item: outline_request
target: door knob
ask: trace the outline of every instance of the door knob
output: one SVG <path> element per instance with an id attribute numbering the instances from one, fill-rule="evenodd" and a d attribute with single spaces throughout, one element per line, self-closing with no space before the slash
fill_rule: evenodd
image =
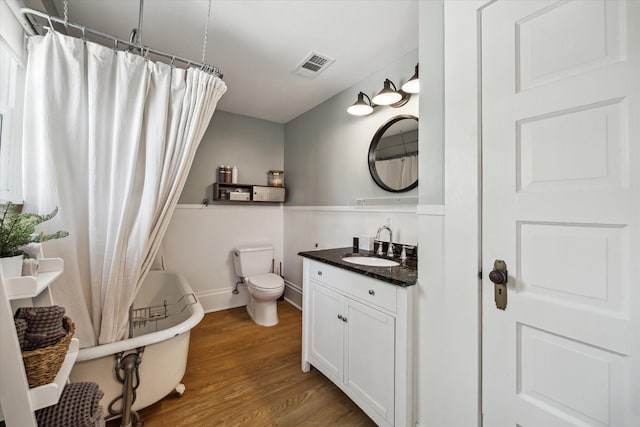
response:
<path id="1" fill-rule="evenodd" d="M 507 294 L 508 272 L 505 261 L 501 260 L 494 260 L 494 269 L 489 274 L 489 278 L 494 284 L 494 300 L 498 309 L 505 310 L 507 303 Z"/>
<path id="2" fill-rule="evenodd" d="M 508 278 L 505 271 L 501 270 L 493 269 L 489 274 L 489 278 L 493 283 L 497 285 L 506 284 L 508 280 Z"/>

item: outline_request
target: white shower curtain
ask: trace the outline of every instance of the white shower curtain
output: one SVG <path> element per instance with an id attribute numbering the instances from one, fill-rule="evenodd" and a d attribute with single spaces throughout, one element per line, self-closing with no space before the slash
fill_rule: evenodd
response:
<path id="1" fill-rule="evenodd" d="M 65 262 L 64 274 L 53 286 L 55 302 L 65 307 L 76 324 L 82 347 L 113 342 L 126 335 L 129 308 L 157 252 L 186 179 L 197 148 L 226 86 L 219 78 L 196 69 L 182 70 L 138 56 L 56 33 L 30 38 L 26 79 L 23 168 L 25 174 L 24 193 L 26 210 L 44 212 L 58 205 L 60 214 L 47 226 L 52 229 L 63 228 L 71 233 L 67 238 L 49 242 L 45 248 L 47 256 L 61 256 Z"/>
<path id="2" fill-rule="evenodd" d="M 415 155 L 398 158 L 383 160 L 376 160 L 375 165 L 378 174 L 386 185 L 393 189 L 402 189 L 407 187 L 418 179 L 418 156 Z"/>

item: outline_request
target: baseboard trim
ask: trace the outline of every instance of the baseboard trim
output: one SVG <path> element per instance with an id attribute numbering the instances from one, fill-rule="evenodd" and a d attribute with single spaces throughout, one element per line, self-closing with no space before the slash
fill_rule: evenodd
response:
<path id="1" fill-rule="evenodd" d="M 302 293 L 302 286 L 299 285 L 295 283 L 285 280 L 285 286 L 293 289 L 299 293 Z"/>
<path id="2" fill-rule="evenodd" d="M 294 301 L 293 301 L 285 296 L 284 300 L 299 310 L 302 311 L 302 307 L 301 307 Z"/>
<path id="3" fill-rule="evenodd" d="M 249 295 L 246 288 L 246 285 L 241 284 L 238 286 L 239 294 L 233 294 L 233 287 L 218 289 L 212 291 L 198 292 L 197 291 L 196 296 L 203 307 L 205 313 L 214 312 L 248 305 L 249 299 Z"/>

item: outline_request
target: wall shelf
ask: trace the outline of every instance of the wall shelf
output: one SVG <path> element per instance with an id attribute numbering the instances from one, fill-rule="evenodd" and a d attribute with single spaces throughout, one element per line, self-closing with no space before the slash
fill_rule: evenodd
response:
<path id="1" fill-rule="evenodd" d="M 79 342 L 77 338 L 72 338 L 68 351 L 62 366 L 55 378 L 54 382 L 37 387 L 29 389 L 31 405 L 34 411 L 57 403 L 59 399 L 77 357 L 79 349 Z"/>
<path id="2" fill-rule="evenodd" d="M 234 202 L 263 202 L 280 203 L 286 201 L 286 187 L 280 187 L 249 184 L 214 183 L 213 198 L 214 201 Z"/>
<path id="3" fill-rule="evenodd" d="M 64 264 L 62 258 L 43 258 L 39 260 L 39 271 L 37 276 L 26 276 L 9 278 L 5 278 L 5 286 L 7 293 L 7 299 L 12 300 L 27 298 L 33 298 L 37 296 L 43 291 L 55 280 L 62 274 Z"/>

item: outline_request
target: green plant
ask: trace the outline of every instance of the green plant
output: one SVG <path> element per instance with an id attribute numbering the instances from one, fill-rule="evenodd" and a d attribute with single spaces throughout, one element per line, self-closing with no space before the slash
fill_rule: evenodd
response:
<path id="1" fill-rule="evenodd" d="M 57 208 L 48 215 L 39 215 L 31 213 L 19 213 L 15 205 L 10 203 L 0 205 L 0 257 L 9 257 L 23 254 L 22 248 L 26 245 L 32 243 L 38 243 L 54 239 L 66 237 L 69 233 L 61 230 L 51 234 L 36 233 L 35 229 L 37 225 L 49 220 L 57 214 L 58 210 Z"/>

